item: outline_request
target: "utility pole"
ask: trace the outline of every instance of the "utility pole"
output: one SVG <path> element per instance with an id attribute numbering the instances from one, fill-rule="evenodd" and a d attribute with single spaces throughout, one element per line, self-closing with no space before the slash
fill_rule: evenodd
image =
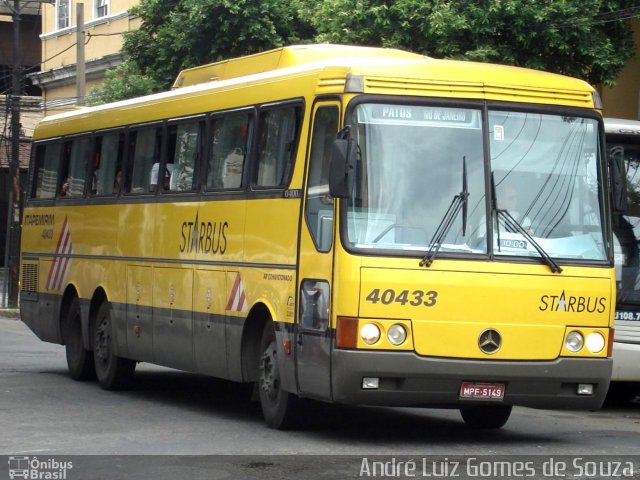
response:
<path id="1" fill-rule="evenodd" d="M 11 10 L 13 26 L 13 64 L 11 93 L 8 99 L 10 105 L 11 117 L 10 131 L 11 139 L 11 154 L 9 160 L 9 178 L 6 241 L 4 256 L 4 303 L 4 307 L 15 308 L 18 304 L 19 266 L 19 250 L 21 230 L 21 213 L 20 204 L 21 200 L 20 173 L 20 148 L 21 126 L 20 118 L 23 75 L 23 70 L 21 58 L 21 14 L 26 5 L 20 6 L 20 0 L 0 0 Z M 54 0 L 23 0 L 22 4 L 37 3 L 54 3 Z"/>
<path id="2" fill-rule="evenodd" d="M 84 105 L 86 93 L 85 90 L 86 77 L 85 72 L 85 37 L 84 14 L 84 4 L 80 2 L 76 3 L 77 15 L 77 28 L 76 47 L 77 59 L 76 63 L 77 67 L 76 72 L 77 101 L 77 105 L 80 106 Z"/>
<path id="3" fill-rule="evenodd" d="M 21 86 L 22 74 L 20 51 L 20 9 L 19 0 L 13 0 L 13 60 L 12 87 L 10 99 L 11 119 L 11 155 L 9 159 L 9 182 L 6 241 L 4 261 L 5 273 L 5 303 L 7 307 L 13 308 L 17 307 L 18 266 L 17 257 L 11 254 L 16 251 L 19 242 L 20 224 L 18 203 L 19 199 L 19 179 L 20 127 L 20 103 L 22 90 Z"/>

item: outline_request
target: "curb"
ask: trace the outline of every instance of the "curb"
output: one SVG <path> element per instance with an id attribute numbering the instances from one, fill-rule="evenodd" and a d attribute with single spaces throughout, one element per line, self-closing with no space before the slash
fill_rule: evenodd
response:
<path id="1" fill-rule="evenodd" d="M 18 309 L 6 309 L 0 308 L 0 318 L 19 319 L 20 317 L 20 313 Z"/>

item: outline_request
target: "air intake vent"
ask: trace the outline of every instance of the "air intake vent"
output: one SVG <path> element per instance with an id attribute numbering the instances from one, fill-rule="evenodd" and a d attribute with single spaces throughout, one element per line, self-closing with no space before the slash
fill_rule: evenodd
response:
<path id="1" fill-rule="evenodd" d="M 38 264 L 34 263 L 24 263 L 23 265 L 21 287 L 21 291 L 33 293 L 37 293 L 38 285 Z"/>

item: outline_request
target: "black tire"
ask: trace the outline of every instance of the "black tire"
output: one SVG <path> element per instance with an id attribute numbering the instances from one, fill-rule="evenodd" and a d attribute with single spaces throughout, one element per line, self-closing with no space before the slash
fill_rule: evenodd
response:
<path id="1" fill-rule="evenodd" d="M 82 332 L 80 306 L 79 300 L 75 297 L 71 303 L 62 322 L 62 331 L 66 354 L 68 368 L 70 375 L 74 380 L 81 381 L 90 380 L 95 378 L 95 373 L 93 353 L 89 350 L 85 349 L 82 336 Z"/>
<path id="2" fill-rule="evenodd" d="M 261 340 L 258 370 L 258 391 L 261 406 L 266 425 L 271 428 L 282 430 L 294 428 L 299 425 L 298 406 L 299 400 L 297 396 L 286 391 L 281 388 L 281 379 L 277 361 L 277 350 L 275 332 L 272 322 L 268 322 L 264 328 Z"/>
<path id="3" fill-rule="evenodd" d="M 484 429 L 498 429 L 505 425 L 509 418 L 512 410 L 512 406 L 506 405 L 490 406 L 482 405 L 461 407 L 460 412 L 465 423 L 471 428 Z"/>
<path id="4" fill-rule="evenodd" d="M 102 388 L 108 390 L 117 390 L 126 389 L 130 387 L 135 369 L 136 362 L 132 360 L 119 357 L 114 354 L 113 335 L 112 336 L 113 327 L 110 304 L 107 302 L 103 302 L 99 309 L 94 322 L 92 331 L 94 360 L 96 375 L 99 382 Z"/>

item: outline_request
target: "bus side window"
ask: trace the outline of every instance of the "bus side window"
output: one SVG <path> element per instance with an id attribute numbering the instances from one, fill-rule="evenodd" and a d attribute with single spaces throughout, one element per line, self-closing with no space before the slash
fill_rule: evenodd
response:
<path id="1" fill-rule="evenodd" d="M 162 127 L 143 127 L 131 133 L 129 139 L 129 157 L 125 187 L 125 191 L 129 193 L 148 193 L 156 190 L 158 178 L 158 167 L 160 160 L 160 151 L 162 135 Z"/>
<path id="2" fill-rule="evenodd" d="M 122 164 L 124 141 L 124 134 L 120 133 L 111 133 L 96 137 L 96 146 L 94 160 L 94 169 L 92 183 L 92 195 L 108 196 L 119 193 L 121 189 L 122 171 Z"/>
<path id="3" fill-rule="evenodd" d="M 87 136 L 83 137 L 78 137 L 64 143 L 63 159 L 62 170 L 60 180 L 59 193 L 60 197 L 82 197 L 84 194 L 84 188 L 88 164 L 88 160 L 91 155 L 91 138 Z"/>
<path id="4" fill-rule="evenodd" d="M 196 171 L 201 153 L 201 133 L 203 129 L 203 122 L 195 121 L 175 125 L 171 125 L 168 130 L 168 144 L 165 176 L 169 176 L 163 184 L 163 188 L 175 192 L 187 192 L 196 190 L 198 185 Z"/>
<path id="5" fill-rule="evenodd" d="M 31 198 L 38 199 L 49 199 L 55 197 L 57 182 L 61 143 L 60 141 L 37 145 L 36 148 L 32 186 Z"/>
<path id="6" fill-rule="evenodd" d="M 209 154 L 209 163 L 206 185 L 206 190 L 229 189 L 239 189 L 242 185 L 243 173 L 247 154 L 249 133 L 251 125 L 251 114 L 246 112 L 228 114 L 221 117 L 215 118 L 212 123 Z"/>
<path id="7" fill-rule="evenodd" d="M 305 208 L 305 216 L 310 233 L 318 250 L 325 252 L 331 250 L 333 225 L 333 199 L 329 194 L 329 168 L 333 144 L 338 130 L 339 112 L 337 106 L 322 107 L 317 110 L 315 116 L 312 137 L 307 188 L 307 196 Z"/>
<path id="8" fill-rule="evenodd" d="M 261 112 L 258 130 L 258 158 L 254 181 L 257 187 L 285 187 L 289 180 L 297 145 L 301 111 L 300 107 L 289 106 L 284 108 L 276 108 Z"/>

